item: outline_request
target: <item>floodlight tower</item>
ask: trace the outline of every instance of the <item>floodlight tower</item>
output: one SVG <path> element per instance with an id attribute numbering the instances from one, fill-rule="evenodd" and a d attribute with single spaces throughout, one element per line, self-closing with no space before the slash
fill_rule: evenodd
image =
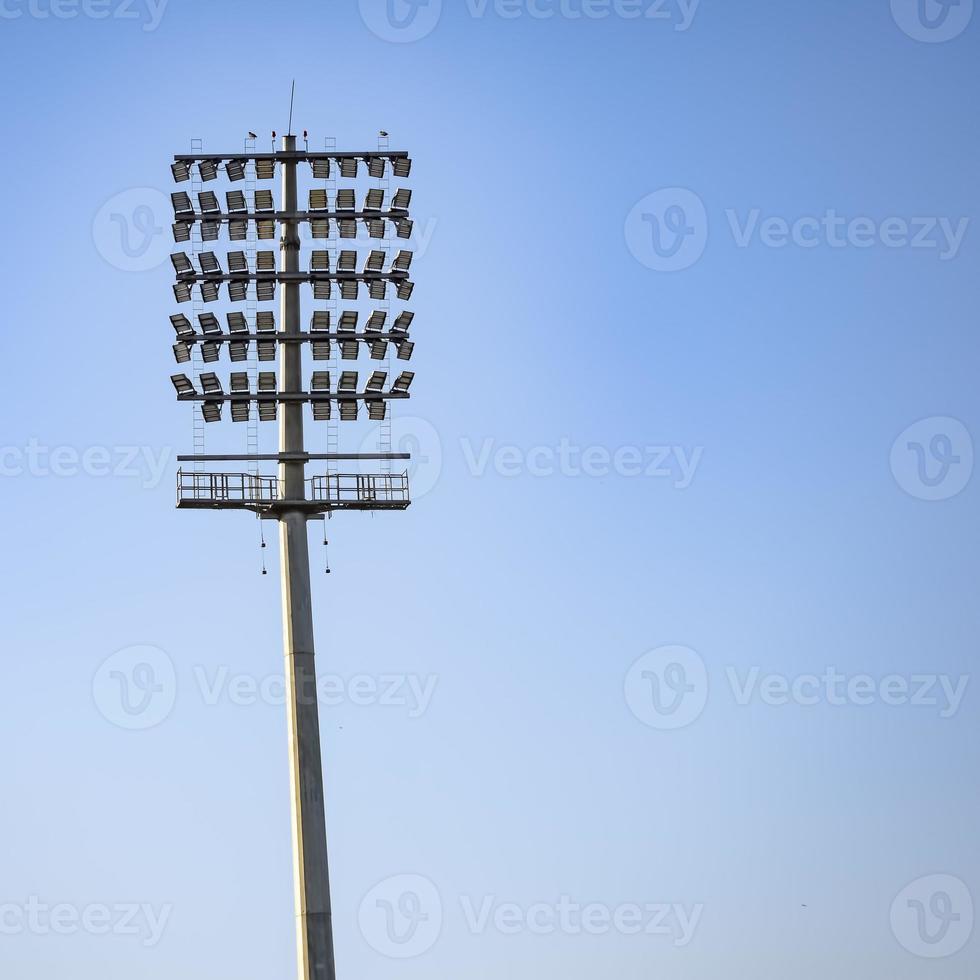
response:
<path id="1" fill-rule="evenodd" d="M 260 420 L 279 422 L 278 454 L 179 456 L 179 461 L 195 463 L 195 472 L 178 472 L 179 508 L 249 510 L 279 525 L 299 972 L 300 980 L 335 980 L 311 593 L 308 522 L 342 510 L 404 510 L 410 503 L 407 473 L 391 474 L 390 461 L 409 459 L 407 454 L 308 453 L 304 438 L 305 406 L 310 404 L 314 421 L 330 421 L 335 407 L 342 422 L 356 422 L 361 401 L 366 404 L 370 421 L 387 421 L 390 401 L 407 398 L 414 374 L 404 370 L 386 391 L 387 371 L 375 371 L 359 393 L 357 371 L 344 371 L 332 389 L 329 371 L 314 371 L 308 391 L 303 384 L 304 351 L 310 349 L 313 360 L 331 360 L 334 344 L 344 360 L 357 360 L 362 346 L 374 360 L 388 360 L 389 345 L 401 360 L 410 360 L 414 346 L 408 334 L 415 314 L 405 309 L 389 327 L 387 309 L 375 309 L 359 333 L 357 310 L 345 309 L 335 324 L 326 310 L 315 311 L 308 332 L 301 325 L 301 285 L 312 285 L 314 299 L 330 299 L 336 286 L 344 300 L 355 304 L 364 286 L 371 300 L 385 301 L 392 286 L 399 300 L 410 300 L 414 287 L 408 276 L 413 254 L 402 248 L 388 265 L 389 230 L 404 240 L 412 237 L 411 191 L 401 188 L 386 203 L 384 189 L 372 188 L 358 211 L 355 189 L 310 189 L 308 209 L 299 207 L 297 168 L 308 162 L 316 179 L 328 180 L 335 165 L 344 179 L 356 180 L 361 163 L 371 177 L 384 179 L 389 167 L 396 178 L 408 178 L 412 167 L 407 152 L 385 150 L 353 153 L 297 151 L 295 135 L 288 134 L 273 153 L 175 155 L 172 171 L 176 181 L 213 181 L 223 171 L 230 181 L 273 180 L 277 166 L 281 174 L 281 200 L 277 210 L 270 190 L 227 191 L 224 211 L 212 191 L 199 190 L 196 204 L 185 191 L 173 193 L 175 241 L 193 241 L 193 259 L 182 251 L 171 255 L 177 277 L 174 292 L 178 303 L 219 301 L 223 283 L 231 303 L 270 303 L 280 288 L 279 327 L 271 310 L 256 310 L 252 323 L 239 311 L 227 312 L 227 334 L 213 312 L 199 312 L 197 329 L 184 313 L 170 316 L 178 337 L 173 351 L 178 362 L 199 367 L 219 360 L 222 347 L 232 362 L 247 361 L 253 343 L 260 362 L 279 358 L 279 379 L 270 371 L 231 372 L 228 393 L 214 372 L 197 370 L 197 385 L 185 373 L 171 376 L 179 401 L 194 402 L 205 423 L 220 421 L 224 403 L 230 403 L 233 421 L 251 423 L 253 404 Z M 308 222 L 313 240 L 357 239 L 359 224 L 385 247 L 372 249 L 359 270 L 357 249 L 313 249 L 309 271 L 302 271 L 300 227 Z M 203 243 L 218 240 L 225 225 L 231 242 L 245 240 L 253 228 L 259 240 L 274 239 L 279 226 L 279 263 L 271 251 L 258 251 L 253 262 L 243 251 L 228 251 L 226 272 L 214 251 L 203 251 Z M 317 461 L 379 460 L 389 471 L 307 477 L 307 466 Z M 226 473 L 198 470 L 205 463 L 248 461 L 253 472 Z M 278 464 L 276 476 L 258 474 L 262 462 Z"/>

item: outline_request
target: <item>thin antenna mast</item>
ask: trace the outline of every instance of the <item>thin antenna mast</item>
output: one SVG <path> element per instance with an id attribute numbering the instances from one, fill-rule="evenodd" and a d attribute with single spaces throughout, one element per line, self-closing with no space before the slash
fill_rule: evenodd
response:
<path id="1" fill-rule="evenodd" d="M 292 135 L 292 126 L 293 108 L 295 92 L 295 78 L 292 82 L 290 103 L 289 122 L 287 130 L 287 135 Z"/>

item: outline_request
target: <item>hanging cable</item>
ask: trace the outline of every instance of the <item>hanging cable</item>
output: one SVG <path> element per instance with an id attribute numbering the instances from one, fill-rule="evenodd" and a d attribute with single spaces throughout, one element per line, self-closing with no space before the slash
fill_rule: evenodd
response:
<path id="1" fill-rule="evenodd" d="M 331 574 L 331 571 L 329 559 L 329 542 L 327 536 L 327 518 L 323 517 L 323 541 L 325 556 L 325 574 Z"/>
<path id="2" fill-rule="evenodd" d="M 259 516 L 260 530 L 260 535 L 261 547 L 260 551 L 262 568 L 261 573 L 264 576 L 268 575 L 265 558 L 267 545 L 264 536 L 264 523 Z"/>

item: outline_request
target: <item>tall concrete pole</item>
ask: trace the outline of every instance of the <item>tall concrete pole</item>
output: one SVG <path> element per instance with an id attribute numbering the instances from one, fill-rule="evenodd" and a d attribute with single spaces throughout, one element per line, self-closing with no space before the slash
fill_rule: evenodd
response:
<path id="1" fill-rule="evenodd" d="M 336 980 L 332 930 L 315 663 L 309 553 L 306 514 L 300 510 L 285 510 L 279 515 L 284 644 L 288 705 L 290 770 L 299 980 Z M 304 453 L 303 402 L 285 402 L 280 405 L 279 452 Z M 285 341 L 280 348 L 280 391 L 302 392 L 302 345 Z M 282 499 L 299 501 L 305 498 L 305 465 L 301 462 L 283 462 L 278 466 Z M 281 331 L 291 334 L 300 333 L 300 309 L 299 284 L 281 284 Z M 281 225 L 280 268 L 286 272 L 298 272 L 300 243 L 297 222 L 285 221 Z M 282 162 L 282 209 L 288 213 L 297 211 L 297 185 L 296 162 Z M 296 136 L 283 136 L 283 151 L 296 150 Z"/>

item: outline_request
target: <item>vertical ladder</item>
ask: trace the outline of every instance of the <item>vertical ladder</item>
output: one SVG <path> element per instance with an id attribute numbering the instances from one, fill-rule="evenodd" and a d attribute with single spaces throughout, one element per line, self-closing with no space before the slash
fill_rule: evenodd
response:
<path id="1" fill-rule="evenodd" d="M 193 403 L 193 446 L 195 455 L 203 455 L 205 451 L 205 426 L 202 403 Z M 192 236 L 191 245 L 193 258 L 197 260 L 203 248 L 202 221 L 195 221 L 192 226 Z M 196 386 L 201 389 L 200 377 L 204 364 L 202 356 L 202 345 L 194 343 L 192 365 L 195 376 Z M 201 287 L 197 285 L 193 298 L 194 328 L 198 328 L 198 317 L 203 311 L 203 303 Z M 198 196 L 202 188 L 199 166 L 192 165 L 191 186 L 195 203 L 199 201 Z M 199 139 L 191 139 L 191 153 L 199 157 L 203 151 L 203 141 Z M 204 472 L 204 462 L 197 460 L 194 464 L 194 472 Z"/>
<path id="2" fill-rule="evenodd" d="M 250 457 L 259 454 L 259 435 L 257 406 L 250 403 L 246 432 L 246 452 Z M 245 187 L 247 207 L 251 213 L 255 214 L 256 166 L 255 160 L 247 160 L 245 172 Z M 247 285 L 246 319 L 249 332 L 255 334 L 257 311 L 256 293 L 257 285 L 250 281 Z M 257 222 L 249 221 L 247 227 L 246 256 L 249 270 L 254 270 L 256 263 L 257 241 Z M 258 342 L 249 342 L 248 374 L 250 390 L 258 391 Z M 255 154 L 255 140 L 247 136 L 245 143 L 245 154 Z M 249 471 L 254 476 L 258 476 L 259 466 L 258 461 L 252 460 L 249 465 Z"/>
<path id="3" fill-rule="evenodd" d="M 339 403 L 334 403 L 330 419 L 327 423 L 326 442 L 326 453 L 335 454 L 340 452 L 339 427 Z M 339 254 L 339 231 L 336 227 L 336 222 L 331 222 L 330 235 L 327 245 L 331 270 L 336 270 Z M 330 175 L 324 185 L 328 198 L 328 207 L 335 211 L 338 186 L 336 175 L 336 161 L 331 161 Z M 339 345 L 335 342 L 331 342 L 331 357 L 328 364 L 332 385 L 337 386 L 340 374 Z M 338 319 L 337 284 L 334 284 L 330 299 L 326 301 L 326 310 L 330 313 L 331 331 L 336 332 Z M 329 153 L 336 152 L 336 137 L 326 137 L 324 141 L 324 151 Z M 328 460 L 326 470 L 328 476 L 339 472 L 337 460 Z"/>
<path id="4" fill-rule="evenodd" d="M 392 423 L 391 418 L 392 402 L 385 402 L 387 409 L 384 420 L 380 423 L 379 438 L 379 453 L 389 455 L 392 451 Z M 385 221 L 385 238 L 381 248 L 385 252 L 384 268 L 389 268 L 392 260 L 391 247 L 391 239 L 392 231 L 391 222 Z M 391 163 L 387 161 L 383 177 L 378 179 L 378 186 L 383 191 L 386 207 L 390 206 L 391 186 L 389 174 Z M 384 367 L 388 386 L 394 381 L 393 374 L 392 346 L 390 343 L 386 345 Z M 378 141 L 378 152 L 386 152 L 390 149 L 389 138 L 381 134 Z M 391 312 L 390 303 L 387 298 L 389 293 L 386 289 L 386 298 L 380 305 L 380 309 L 386 313 L 390 320 Z M 382 461 L 381 468 L 382 473 L 391 474 L 391 461 L 387 459 Z M 390 330 L 391 324 L 387 322 L 386 329 Z"/>

